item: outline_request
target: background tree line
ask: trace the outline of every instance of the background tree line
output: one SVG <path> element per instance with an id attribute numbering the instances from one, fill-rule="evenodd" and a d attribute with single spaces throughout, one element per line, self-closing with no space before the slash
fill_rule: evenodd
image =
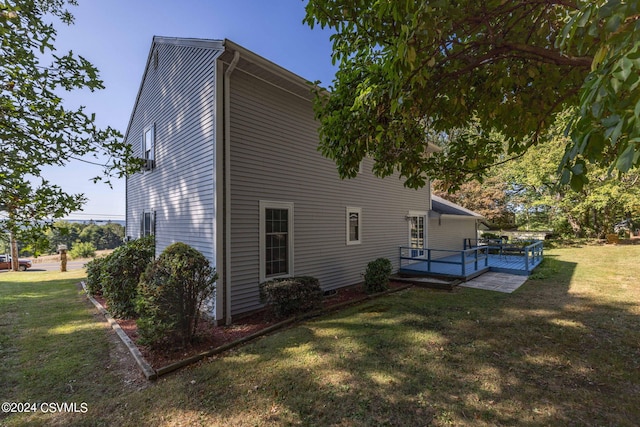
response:
<path id="1" fill-rule="evenodd" d="M 568 110 L 559 115 L 535 150 L 529 150 L 520 157 L 491 168 L 483 182 L 473 181 L 464 182 L 455 193 L 448 194 L 446 182 L 434 181 L 434 193 L 484 215 L 494 228 L 518 228 L 532 230 L 552 230 L 559 236 L 604 238 L 606 234 L 613 233 L 615 224 L 628 219 L 632 221 L 634 229 L 640 226 L 640 171 L 635 167 L 625 174 L 619 174 L 606 167 L 590 164 L 585 175 L 585 183 L 579 191 L 575 191 L 562 184 L 558 165 L 564 154 L 569 138 L 564 131 L 573 114 Z M 456 134 L 451 138 L 445 138 L 440 142 L 445 146 L 457 143 Z M 469 133 L 474 130 L 464 129 L 461 134 Z"/>
<path id="2" fill-rule="evenodd" d="M 83 245 L 90 245 L 95 250 L 113 249 L 119 246 L 123 243 L 125 235 L 125 229 L 122 225 L 110 222 L 102 225 L 98 225 L 92 222 L 86 223 L 79 223 L 64 221 L 57 221 L 36 239 L 23 244 L 19 242 L 20 254 L 23 256 L 33 256 L 57 253 L 59 245 L 66 245 L 68 250 L 73 250 L 74 246 Z M 2 239 L 0 242 L 0 253 L 8 253 L 10 248 L 8 239 Z"/>

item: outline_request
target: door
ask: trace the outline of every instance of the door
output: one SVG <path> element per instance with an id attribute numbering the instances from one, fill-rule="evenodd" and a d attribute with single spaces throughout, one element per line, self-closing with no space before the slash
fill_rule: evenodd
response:
<path id="1" fill-rule="evenodd" d="M 409 244 L 412 249 L 411 254 L 412 258 L 420 257 L 424 256 L 424 252 L 426 239 L 426 231 L 425 227 L 426 221 L 426 215 L 414 215 L 410 214 L 409 219 Z"/>

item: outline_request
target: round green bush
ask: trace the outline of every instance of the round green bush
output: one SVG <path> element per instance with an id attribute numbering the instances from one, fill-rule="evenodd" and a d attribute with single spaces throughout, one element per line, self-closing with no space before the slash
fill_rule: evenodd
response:
<path id="1" fill-rule="evenodd" d="M 90 258 L 95 257 L 96 248 L 94 244 L 90 242 L 82 242 L 76 241 L 73 245 L 71 249 L 68 254 L 72 259 L 83 258 Z"/>
<path id="2" fill-rule="evenodd" d="M 102 287 L 102 276 L 104 268 L 105 263 L 107 259 L 105 256 L 101 258 L 96 258 L 90 261 L 85 265 L 87 276 L 86 286 L 87 290 L 90 295 L 102 295 L 103 290 Z"/>
<path id="3" fill-rule="evenodd" d="M 269 306 L 274 317 L 279 318 L 283 318 L 315 310 L 320 308 L 322 303 L 322 291 L 318 279 L 308 276 L 300 276 L 284 279 L 277 279 L 260 284 L 260 296 L 261 302 L 265 303 Z"/>
<path id="4" fill-rule="evenodd" d="M 379 258 L 368 263 L 364 278 L 364 291 L 370 294 L 384 291 L 388 289 L 389 280 L 392 270 L 392 266 L 391 261 L 385 258 Z"/>
<path id="5" fill-rule="evenodd" d="M 141 277 L 137 307 L 140 316 L 137 322 L 142 344 L 155 346 L 161 343 L 179 343 L 184 347 L 188 346 L 194 339 L 203 303 L 213 295 L 217 278 L 215 270 L 200 252 L 186 244 L 179 242 L 167 247 L 155 262 L 150 264 Z"/>
<path id="6" fill-rule="evenodd" d="M 148 236 L 136 240 L 130 241 L 114 250 L 106 259 L 104 263 L 102 278 L 103 295 L 107 301 L 109 312 L 115 316 L 125 318 L 135 317 L 137 313 L 135 303 L 138 292 L 138 285 L 140 277 L 154 257 L 155 249 L 155 244 L 153 236 Z"/>

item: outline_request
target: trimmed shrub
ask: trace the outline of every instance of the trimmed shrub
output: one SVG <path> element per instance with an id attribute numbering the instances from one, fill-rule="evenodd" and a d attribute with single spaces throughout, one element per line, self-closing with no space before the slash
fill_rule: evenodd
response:
<path id="1" fill-rule="evenodd" d="M 67 253 L 72 259 L 83 258 L 91 258 L 95 257 L 96 248 L 93 243 L 89 242 L 82 242 L 78 241 L 73 244 L 72 249 Z"/>
<path id="2" fill-rule="evenodd" d="M 384 291 L 388 289 L 389 280 L 392 270 L 392 266 L 391 261 L 385 258 L 379 258 L 368 263 L 364 278 L 364 291 L 370 294 Z"/>
<path id="3" fill-rule="evenodd" d="M 143 238 L 131 241 L 117 248 L 109 255 L 104 263 L 102 280 L 103 294 L 107 302 L 109 311 L 112 315 L 125 318 L 135 317 L 136 313 L 135 302 L 138 292 L 138 284 L 141 276 L 153 258 L 155 250 L 155 243 L 152 235 Z"/>
<path id="4" fill-rule="evenodd" d="M 92 295 L 102 295 L 103 291 L 102 284 L 102 276 L 107 258 L 106 256 L 101 258 L 96 258 L 92 260 L 85 264 L 87 275 L 86 287 L 89 294 Z"/>
<path id="5" fill-rule="evenodd" d="M 293 277 L 295 278 L 277 279 L 260 284 L 260 294 L 261 302 L 268 304 L 273 314 L 277 318 L 283 318 L 311 311 L 320 308 L 322 303 L 322 291 L 318 279 L 308 276 Z"/>
<path id="6" fill-rule="evenodd" d="M 180 342 L 185 347 L 192 342 L 195 336 L 201 308 L 204 302 L 213 295 L 217 275 L 207 259 L 197 250 L 184 243 L 178 242 L 167 247 L 157 260 L 149 265 L 140 280 L 137 308 L 140 316 L 137 322 L 142 344 L 155 346 L 161 343 L 171 343 Z"/>

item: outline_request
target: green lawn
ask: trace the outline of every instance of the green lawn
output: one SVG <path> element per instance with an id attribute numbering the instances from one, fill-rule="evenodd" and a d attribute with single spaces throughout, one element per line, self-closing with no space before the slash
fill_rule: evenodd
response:
<path id="1" fill-rule="evenodd" d="M 93 310 L 82 299 L 75 286 L 78 277 L 63 280 L 61 274 L 0 273 L 0 401 L 61 402 L 86 402 L 87 414 L 62 414 L 0 415 L 0 425 L 209 425 L 311 425 L 360 426 L 383 425 L 637 425 L 640 415 L 640 246 L 586 246 L 546 251 L 546 260 L 527 283 L 512 295 L 462 288 L 450 293 L 415 288 L 298 325 L 166 377 L 142 389 L 130 386 L 116 369 L 107 369 L 113 345 L 103 324 L 96 322 Z"/>

